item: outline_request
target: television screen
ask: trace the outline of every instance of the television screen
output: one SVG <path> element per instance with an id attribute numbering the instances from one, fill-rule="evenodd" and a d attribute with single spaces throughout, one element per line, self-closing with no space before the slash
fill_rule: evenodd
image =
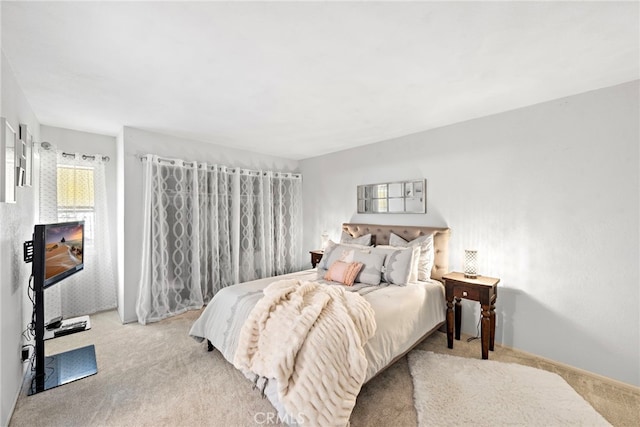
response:
<path id="1" fill-rule="evenodd" d="M 51 224 L 37 227 L 44 227 L 43 233 L 44 241 L 44 287 L 49 286 L 83 269 L 84 265 L 83 261 L 84 243 L 84 222 L 70 222 L 68 223 Z"/>

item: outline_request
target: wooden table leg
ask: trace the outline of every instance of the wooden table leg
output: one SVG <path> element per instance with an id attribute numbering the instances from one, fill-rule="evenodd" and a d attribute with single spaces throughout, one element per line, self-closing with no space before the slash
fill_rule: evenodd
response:
<path id="1" fill-rule="evenodd" d="M 490 305 L 482 305 L 481 335 L 482 347 L 482 359 L 488 359 L 488 353 L 490 337 L 491 322 L 490 317 Z"/>
<path id="2" fill-rule="evenodd" d="M 462 314 L 461 298 L 455 298 L 455 339 L 460 341 L 461 325 L 461 312 Z"/>
<path id="3" fill-rule="evenodd" d="M 494 352 L 495 334 L 496 319 L 495 310 L 495 304 L 491 304 L 490 311 L 490 331 L 489 350 Z"/>
<path id="4" fill-rule="evenodd" d="M 446 322 L 447 326 L 447 338 L 448 348 L 451 349 L 453 348 L 453 328 L 454 324 L 453 322 L 454 318 L 453 311 L 453 298 L 449 299 L 451 300 L 447 300 Z"/>

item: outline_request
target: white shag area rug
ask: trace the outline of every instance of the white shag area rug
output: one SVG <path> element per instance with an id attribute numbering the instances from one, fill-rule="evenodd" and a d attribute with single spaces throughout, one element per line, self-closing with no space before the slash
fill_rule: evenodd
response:
<path id="1" fill-rule="evenodd" d="M 414 404 L 417 409 L 419 427 L 446 426 L 501 426 L 506 425 L 529 426 L 561 426 L 573 425 L 588 426 L 606 426 L 611 425 L 563 379 L 557 374 L 526 366 L 489 360 L 463 358 L 424 351 L 415 350 L 408 354 L 409 365 L 414 387 Z"/>

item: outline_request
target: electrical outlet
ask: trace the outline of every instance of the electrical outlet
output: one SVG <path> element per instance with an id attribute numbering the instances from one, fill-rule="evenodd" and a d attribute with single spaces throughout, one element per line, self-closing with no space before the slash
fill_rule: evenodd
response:
<path id="1" fill-rule="evenodd" d="M 23 362 L 29 359 L 29 347 L 27 346 L 23 346 L 22 349 L 21 354 L 22 360 Z"/>

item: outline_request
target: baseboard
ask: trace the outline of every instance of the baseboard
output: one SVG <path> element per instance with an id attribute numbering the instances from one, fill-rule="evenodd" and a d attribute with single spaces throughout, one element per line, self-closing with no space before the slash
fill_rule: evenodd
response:
<path id="1" fill-rule="evenodd" d="M 5 423 L 0 424 L 2 426 L 8 426 L 15 410 L 16 405 L 21 393 L 25 392 L 25 383 L 32 381 L 30 375 L 31 371 L 29 368 L 30 364 L 29 364 L 28 360 L 23 362 L 23 373 L 22 380 L 21 384 L 16 393 L 8 414 L 8 420 L 1 420 Z"/>
<path id="2" fill-rule="evenodd" d="M 8 426 L 10 422 L 12 417 L 19 397 L 23 387 L 21 386 L 18 390 L 18 391 L 15 395 L 13 402 L 8 413 L 8 419 L 4 420 L 0 420 L 2 423 L 0 425 L 4 426 Z"/>
<path id="3" fill-rule="evenodd" d="M 502 347 L 513 351 L 522 353 L 528 356 L 540 359 L 548 363 L 564 369 L 571 370 L 581 375 L 587 376 L 600 381 L 608 383 L 614 386 L 624 388 L 635 393 L 640 393 L 640 387 L 596 373 L 545 357 L 502 344 L 498 344 Z"/>
<path id="4" fill-rule="evenodd" d="M 135 317 L 133 318 L 125 319 L 121 319 L 121 321 L 123 325 L 133 323 L 139 322 L 138 321 L 137 317 Z"/>

